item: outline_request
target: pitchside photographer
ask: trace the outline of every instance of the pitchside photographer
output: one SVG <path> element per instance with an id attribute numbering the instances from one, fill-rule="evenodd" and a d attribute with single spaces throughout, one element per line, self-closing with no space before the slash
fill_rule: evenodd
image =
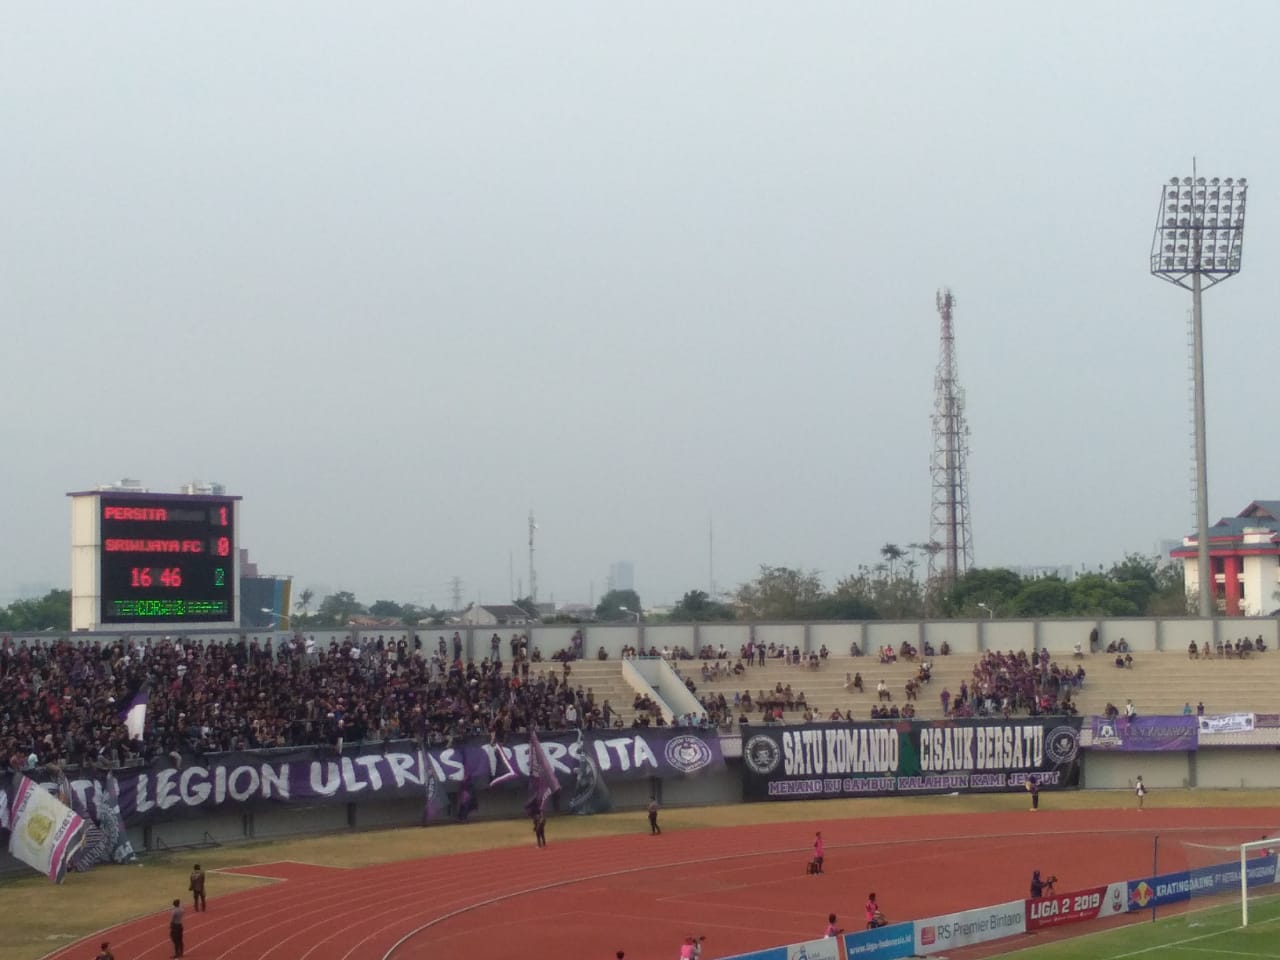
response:
<path id="1" fill-rule="evenodd" d="M 1046 896 L 1055 896 L 1055 886 L 1058 879 L 1054 874 L 1042 879 L 1040 870 L 1034 870 L 1030 885 L 1030 899 L 1040 899 Z"/>

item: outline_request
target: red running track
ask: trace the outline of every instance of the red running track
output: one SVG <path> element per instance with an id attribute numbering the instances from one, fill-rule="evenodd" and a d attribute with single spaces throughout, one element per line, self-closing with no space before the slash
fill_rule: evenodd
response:
<path id="1" fill-rule="evenodd" d="M 874 889 L 890 921 L 917 918 L 1024 897 L 1032 868 L 1057 874 L 1061 892 L 1150 873 L 1153 835 L 1161 835 L 1161 872 L 1185 868 L 1176 839 L 1232 844 L 1275 829 L 1277 812 L 1257 809 L 1127 811 L 1052 811 L 819 821 L 649 834 L 642 815 L 637 815 L 637 834 L 556 843 L 554 820 L 548 826 L 549 847 L 522 846 L 348 870 L 283 861 L 230 870 L 280 879 L 273 885 L 218 897 L 217 874 L 209 876 L 209 912 L 186 914 L 186 956 L 195 960 L 421 960 L 458 955 L 473 960 L 560 960 L 565 957 L 609 957 L 622 948 L 630 960 L 671 960 L 685 934 L 706 934 L 706 956 L 717 957 L 821 936 L 831 911 L 848 930 L 859 929 L 866 894 Z M 157 960 L 170 957 L 166 909 L 94 935 L 48 955 L 48 960 L 76 960 L 93 955 L 100 940 L 109 939 L 118 958 Z M 815 830 L 821 829 L 826 843 L 826 875 L 807 876 L 804 870 Z M 524 824 L 512 823 L 513 835 L 524 835 Z"/>

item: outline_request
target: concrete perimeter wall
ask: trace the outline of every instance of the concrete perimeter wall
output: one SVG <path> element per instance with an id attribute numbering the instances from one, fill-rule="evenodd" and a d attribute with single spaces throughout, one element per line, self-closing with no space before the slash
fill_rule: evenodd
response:
<path id="1" fill-rule="evenodd" d="M 442 636 L 449 642 L 455 632 L 462 636 L 465 654 L 477 660 L 489 655 L 492 634 L 500 636 L 502 655 L 507 657 L 512 634 L 527 634 L 531 651 L 539 650 L 544 658 L 569 647 L 575 631 L 585 634 L 584 653 L 590 660 L 603 650 L 610 659 L 618 659 L 624 646 L 656 649 L 683 647 L 693 653 L 705 646 L 724 647 L 734 656 L 749 640 L 798 647 L 804 652 L 817 651 L 824 645 L 835 654 L 847 655 L 855 641 L 863 652 L 887 645 L 898 647 L 905 641 L 920 647 L 926 640 L 939 648 L 946 641 L 956 655 L 972 655 L 989 650 L 1030 650 L 1046 648 L 1055 653 L 1069 653 L 1077 642 L 1087 646 L 1091 631 L 1097 628 L 1102 645 L 1124 638 L 1132 651 L 1185 651 L 1189 643 L 1262 636 L 1274 650 L 1280 640 L 1280 619 L 1266 617 L 1242 618 L 1178 618 L 997 620 L 864 621 L 796 623 L 626 624 L 534 625 L 519 627 L 468 627 L 459 625 L 409 628 L 303 630 L 322 646 L 352 638 L 393 642 L 420 638 L 424 651 L 434 650 Z M 238 632 L 185 630 L 182 635 L 222 641 L 243 637 L 264 641 L 284 635 L 263 630 Z M 76 641 L 111 640 L 126 634 L 120 631 L 70 634 Z M 48 639 L 49 633 L 30 636 Z M 142 636 L 141 630 L 127 635 Z"/>

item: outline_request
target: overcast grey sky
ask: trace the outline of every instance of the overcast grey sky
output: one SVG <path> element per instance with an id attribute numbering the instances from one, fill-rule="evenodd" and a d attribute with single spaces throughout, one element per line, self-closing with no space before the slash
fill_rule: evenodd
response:
<path id="1" fill-rule="evenodd" d="M 69 583 L 69 492 L 130 475 L 163 492 L 189 479 L 219 480 L 243 498 L 241 538 L 264 570 L 361 597 L 444 603 L 456 574 L 468 599 L 507 600 L 510 557 L 527 590 L 526 515 L 537 511 L 540 598 L 598 599 L 610 561 L 631 559 L 644 601 L 664 602 L 708 583 L 707 519 L 714 516 L 716 581 L 733 587 L 765 563 L 819 568 L 829 582 L 877 558 L 880 545 L 927 539 L 937 287 L 954 289 L 961 380 L 968 394 L 973 531 L 979 565 L 1106 562 L 1192 528 L 1186 326 L 1190 295 L 1148 276 L 1147 258 L 1162 182 L 1189 169 L 1251 181 L 1243 274 L 1206 295 L 1211 517 L 1280 493 L 1271 346 L 1275 339 L 1280 4 L 1167 3 L 191 3 L 7 3 L 0 19 L 0 300 L 5 411 L 1 416 L 0 599 L 28 585 Z"/>

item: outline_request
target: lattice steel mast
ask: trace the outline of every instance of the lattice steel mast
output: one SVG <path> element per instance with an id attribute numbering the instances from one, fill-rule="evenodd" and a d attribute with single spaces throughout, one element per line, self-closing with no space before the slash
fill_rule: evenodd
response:
<path id="1" fill-rule="evenodd" d="M 944 587 L 953 583 L 974 565 L 969 508 L 967 463 L 969 431 L 964 414 L 964 393 L 958 382 L 953 321 L 954 298 L 950 290 L 945 288 L 937 293 L 936 303 L 941 319 L 939 359 L 935 379 L 935 399 L 932 423 L 934 444 L 931 468 L 932 486 L 932 509 L 929 551 L 929 578 Z"/>

